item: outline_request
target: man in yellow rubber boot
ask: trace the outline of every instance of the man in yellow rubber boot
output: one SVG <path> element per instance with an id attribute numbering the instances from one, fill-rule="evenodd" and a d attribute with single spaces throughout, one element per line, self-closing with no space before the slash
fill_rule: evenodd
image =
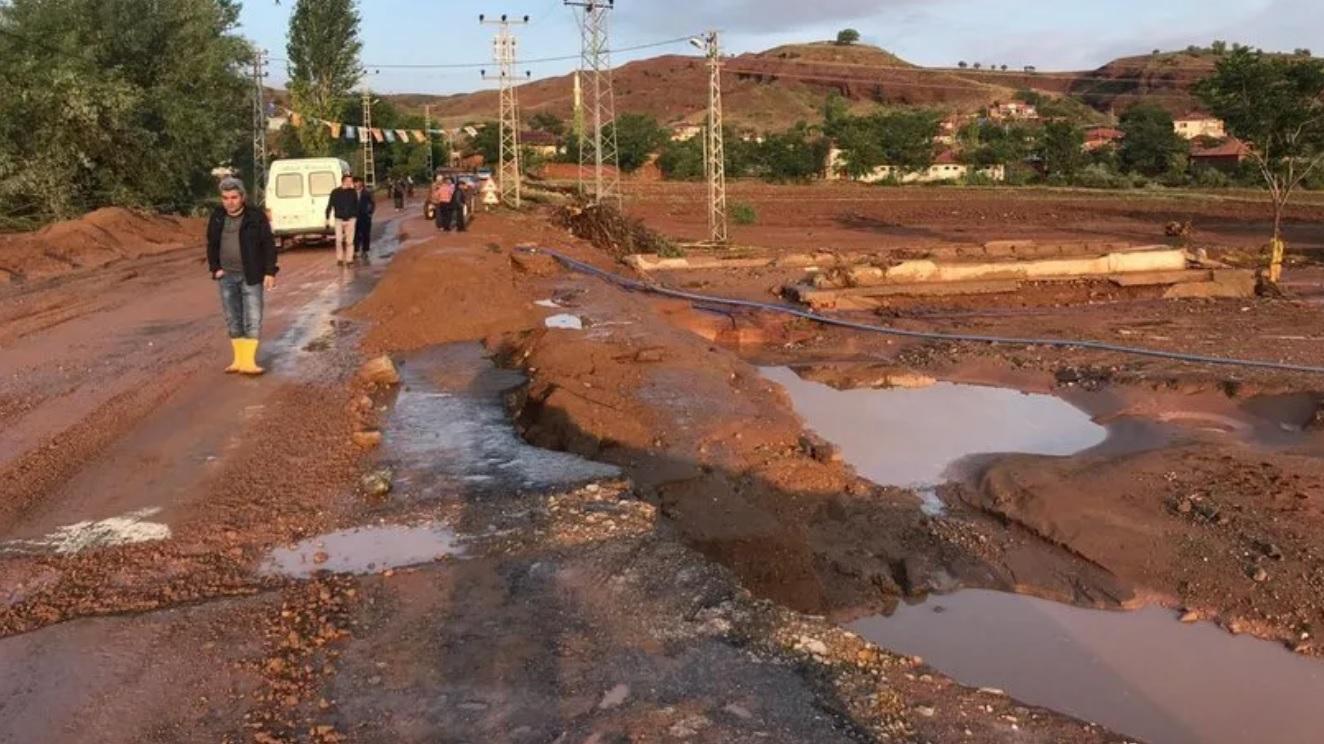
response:
<path id="1" fill-rule="evenodd" d="M 221 303 L 233 349 L 234 360 L 225 372 L 260 376 L 265 370 L 256 363 L 260 335 L 265 291 L 275 289 L 275 277 L 278 272 L 276 248 L 268 218 L 262 211 L 246 204 L 246 192 L 242 182 L 234 178 L 225 178 L 219 184 L 222 205 L 213 211 L 207 228 L 207 255 L 209 271 L 218 285 Z"/>

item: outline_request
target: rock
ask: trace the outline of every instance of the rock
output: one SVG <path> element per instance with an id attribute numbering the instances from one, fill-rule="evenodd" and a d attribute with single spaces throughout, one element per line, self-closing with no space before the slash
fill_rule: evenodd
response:
<path id="1" fill-rule="evenodd" d="M 744 720 L 749 720 L 753 718 L 753 714 L 746 708 L 736 703 L 732 703 L 725 706 L 723 710 L 728 713 Z"/>
<path id="2" fill-rule="evenodd" d="M 923 596 L 933 591 L 932 573 L 927 565 L 918 556 L 910 555 L 902 560 L 900 574 L 901 586 L 907 595 L 913 597 Z"/>
<path id="3" fill-rule="evenodd" d="M 1190 499 L 1181 499 L 1176 506 L 1176 511 L 1181 514 L 1187 514 L 1191 513 L 1193 509 L 1193 505 Z"/>
<path id="4" fill-rule="evenodd" d="M 670 727 L 669 732 L 673 737 L 685 739 L 694 736 L 711 725 L 711 721 L 703 715 L 691 715 L 677 722 Z"/>
<path id="5" fill-rule="evenodd" d="M 816 435 L 807 433 L 801 436 L 799 441 L 800 449 L 813 459 L 821 463 L 841 462 L 843 458 L 840 452 L 835 446 Z"/>
<path id="6" fill-rule="evenodd" d="M 623 704 L 630 694 L 630 690 L 629 686 L 622 683 L 617 685 L 605 693 L 601 701 L 598 705 L 599 709 L 607 710 L 618 707 Z"/>
<path id="7" fill-rule="evenodd" d="M 1258 541 L 1255 546 L 1267 557 L 1275 561 L 1280 561 L 1284 559 L 1284 554 L 1280 547 L 1273 543 L 1265 541 Z"/>
<path id="8" fill-rule="evenodd" d="M 393 472 L 388 468 L 383 468 L 364 475 L 360 481 L 361 488 L 368 496 L 384 496 L 390 493 L 392 489 Z"/>
<path id="9" fill-rule="evenodd" d="M 1268 572 L 1262 567 L 1256 567 L 1251 573 L 1251 578 L 1257 583 L 1264 583 L 1268 581 L 1270 577 Z"/>
<path id="10" fill-rule="evenodd" d="M 324 551 L 319 551 L 314 554 L 313 559 L 314 564 L 319 565 L 326 563 L 329 559 L 329 555 Z"/>
<path id="11" fill-rule="evenodd" d="M 359 368 L 358 377 L 362 382 L 373 385 L 392 386 L 398 384 L 400 380 L 395 364 L 388 356 L 382 355 L 365 363 Z"/>
<path id="12" fill-rule="evenodd" d="M 798 646 L 814 656 L 826 656 L 829 651 L 824 641 L 806 636 L 801 636 L 798 640 Z"/>
<path id="13" fill-rule="evenodd" d="M 936 708 L 929 706 L 916 706 L 914 710 L 919 715 L 923 717 L 930 718 L 934 717 L 936 714 Z"/>
<path id="14" fill-rule="evenodd" d="M 351 438 L 353 443 L 358 447 L 362 449 L 372 449 L 380 446 L 382 439 L 382 433 L 379 431 L 361 431 L 353 433 Z"/>
<path id="15" fill-rule="evenodd" d="M 1197 623 L 1200 619 L 1200 614 L 1193 610 L 1186 610 L 1180 615 L 1179 619 L 1180 623 L 1189 624 Z"/>
<path id="16" fill-rule="evenodd" d="M 635 362 L 640 363 L 657 363 L 663 361 L 664 357 L 662 349 L 644 349 L 637 352 L 634 357 Z"/>

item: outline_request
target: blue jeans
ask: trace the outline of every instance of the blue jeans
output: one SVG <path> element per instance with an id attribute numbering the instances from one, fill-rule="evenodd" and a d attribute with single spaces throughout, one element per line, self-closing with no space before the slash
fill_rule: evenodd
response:
<path id="1" fill-rule="evenodd" d="M 242 273 L 227 272 L 217 281 L 223 311 L 226 321 L 230 338 L 235 339 L 241 338 L 256 339 L 260 338 L 264 299 L 264 289 L 262 284 L 252 285 L 246 284 Z"/>

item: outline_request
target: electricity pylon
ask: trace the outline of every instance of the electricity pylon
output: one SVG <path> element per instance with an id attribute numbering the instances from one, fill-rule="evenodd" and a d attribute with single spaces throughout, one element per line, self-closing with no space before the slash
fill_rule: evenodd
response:
<path id="1" fill-rule="evenodd" d="M 728 228 L 722 100 L 721 91 L 721 57 L 718 31 L 710 31 L 701 39 L 695 39 L 691 42 L 704 50 L 707 56 L 710 75 L 707 130 L 705 134 L 705 171 L 708 183 L 710 241 L 715 244 L 725 244 L 728 240 Z"/>
<path id="2" fill-rule="evenodd" d="M 614 0 L 564 0 L 567 6 L 581 8 L 581 80 L 586 98 L 589 153 L 580 146 L 580 163 L 579 176 L 581 193 L 586 192 L 591 184 L 592 202 L 597 203 L 621 199 L 619 172 L 619 154 L 614 123 L 615 117 L 614 95 L 608 38 L 608 13 L 614 6 Z M 585 173 L 590 161 L 593 169 L 591 181 Z"/>
<path id="3" fill-rule="evenodd" d="M 498 179 L 499 194 L 502 202 L 517 209 L 521 206 L 521 163 L 519 137 L 520 123 L 516 90 L 517 82 L 514 71 L 517 48 L 517 40 L 509 28 L 513 25 L 523 25 L 529 22 L 529 16 L 523 16 L 522 20 L 511 20 L 504 14 L 499 19 L 487 19 L 485 15 L 479 15 L 480 23 L 500 26 L 493 44 L 494 58 L 498 65 L 498 75 L 500 90 L 500 143 Z"/>
<path id="4" fill-rule="evenodd" d="M 264 204 L 267 173 L 268 156 L 267 147 L 267 124 L 264 83 L 265 78 L 266 50 L 255 50 L 252 72 L 254 85 L 253 106 L 253 193 L 258 204 Z"/>

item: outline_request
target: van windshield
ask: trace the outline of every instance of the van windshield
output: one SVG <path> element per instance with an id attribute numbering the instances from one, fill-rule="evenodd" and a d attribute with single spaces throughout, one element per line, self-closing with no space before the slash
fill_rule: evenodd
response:
<path id="1" fill-rule="evenodd" d="M 329 171 L 317 171 L 309 174 L 309 180 L 310 192 L 312 196 L 327 196 L 333 191 L 337 183 L 337 178 L 335 174 Z"/>
<path id="2" fill-rule="evenodd" d="M 301 174 L 294 173 L 277 174 L 275 186 L 275 194 L 277 198 L 295 198 L 303 196 L 303 179 Z"/>

